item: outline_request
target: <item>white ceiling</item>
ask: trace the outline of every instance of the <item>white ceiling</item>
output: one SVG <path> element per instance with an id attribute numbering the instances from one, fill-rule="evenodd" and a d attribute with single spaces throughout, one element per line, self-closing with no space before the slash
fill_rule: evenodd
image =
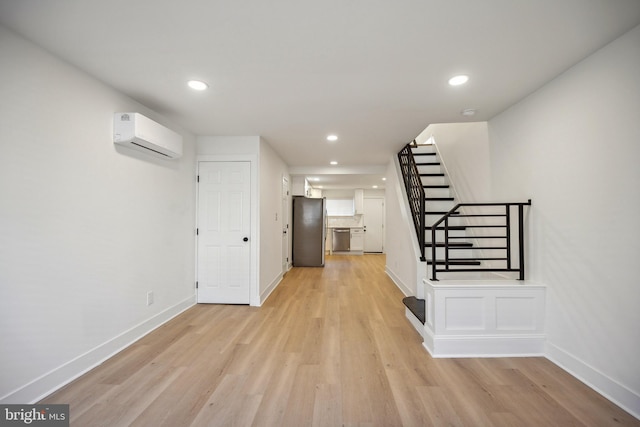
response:
<path id="1" fill-rule="evenodd" d="M 0 0 L 0 22 L 50 51 L 198 135 L 261 135 L 297 173 L 332 171 L 343 181 L 333 186 L 345 186 L 345 178 L 357 172 L 372 175 L 372 183 L 382 175 L 370 173 L 371 167 L 381 169 L 397 151 L 431 123 L 489 120 L 572 65 L 640 23 L 640 0 L 324 0 L 320 1 L 298 0 Z M 462 87 L 448 87 L 447 79 L 458 72 L 470 75 L 470 83 Z M 201 94 L 186 88 L 186 81 L 195 78 L 208 82 L 211 89 Z M 477 108 L 477 115 L 468 119 L 459 114 L 465 108 Z M 341 137 L 332 145 L 324 139 L 332 132 Z M 326 171 L 330 160 L 338 161 L 340 165 Z"/>

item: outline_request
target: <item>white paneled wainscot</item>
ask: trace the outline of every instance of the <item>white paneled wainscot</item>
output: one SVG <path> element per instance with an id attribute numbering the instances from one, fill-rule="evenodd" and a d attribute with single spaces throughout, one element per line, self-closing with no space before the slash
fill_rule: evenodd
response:
<path id="1" fill-rule="evenodd" d="M 525 281 L 476 281 L 470 282 L 449 280 L 441 281 L 424 280 L 424 286 L 426 315 L 422 333 L 425 347 L 433 357 L 493 357 L 516 356 L 539 356 L 544 354 L 545 286 Z"/>

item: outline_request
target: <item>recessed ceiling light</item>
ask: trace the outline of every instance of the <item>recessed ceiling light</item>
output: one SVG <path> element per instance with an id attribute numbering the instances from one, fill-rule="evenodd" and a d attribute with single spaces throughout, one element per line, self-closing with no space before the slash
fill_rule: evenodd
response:
<path id="1" fill-rule="evenodd" d="M 322 185 L 318 185 L 317 187 L 318 189 L 322 189 L 324 187 Z"/>
<path id="2" fill-rule="evenodd" d="M 382 180 L 385 181 L 386 181 L 386 177 L 383 177 Z"/>
<path id="3" fill-rule="evenodd" d="M 338 140 L 338 136 L 333 134 L 329 135 L 328 135 L 326 139 L 333 142 Z"/>
<path id="4" fill-rule="evenodd" d="M 377 185 L 373 185 L 372 188 L 376 189 L 379 187 Z"/>
<path id="5" fill-rule="evenodd" d="M 319 179 L 321 178 L 316 177 L 315 178 L 311 178 L 311 180 L 316 182 L 321 180 Z"/>
<path id="6" fill-rule="evenodd" d="M 464 84 L 470 79 L 467 75 L 457 75 L 449 79 L 449 84 L 453 86 L 456 86 Z"/>
<path id="7" fill-rule="evenodd" d="M 475 115 L 476 111 L 475 109 L 469 108 L 461 111 L 461 115 L 466 116 L 464 117 L 469 117 Z"/>
<path id="8" fill-rule="evenodd" d="M 207 89 L 208 88 L 208 84 L 202 81 L 195 80 L 191 80 L 187 83 L 190 88 L 191 88 L 195 90 L 202 91 Z"/>
<path id="9" fill-rule="evenodd" d="M 339 163 L 336 161 L 331 161 L 330 164 L 332 165 L 336 165 Z"/>

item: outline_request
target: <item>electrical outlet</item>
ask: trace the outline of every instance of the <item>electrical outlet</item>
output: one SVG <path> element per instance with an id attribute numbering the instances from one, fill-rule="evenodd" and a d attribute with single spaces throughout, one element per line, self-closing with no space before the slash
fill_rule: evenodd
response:
<path id="1" fill-rule="evenodd" d="M 153 291 L 148 291 L 147 294 L 147 306 L 149 306 L 153 304 L 154 302 L 154 296 Z"/>

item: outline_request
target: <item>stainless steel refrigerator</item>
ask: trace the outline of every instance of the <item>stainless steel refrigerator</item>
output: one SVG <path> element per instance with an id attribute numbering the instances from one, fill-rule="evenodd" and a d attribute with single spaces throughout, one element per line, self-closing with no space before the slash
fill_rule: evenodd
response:
<path id="1" fill-rule="evenodd" d="M 292 258 L 292 262 L 294 266 L 324 266 L 325 256 L 325 241 L 326 207 L 324 198 L 309 198 L 298 196 L 293 197 Z"/>

